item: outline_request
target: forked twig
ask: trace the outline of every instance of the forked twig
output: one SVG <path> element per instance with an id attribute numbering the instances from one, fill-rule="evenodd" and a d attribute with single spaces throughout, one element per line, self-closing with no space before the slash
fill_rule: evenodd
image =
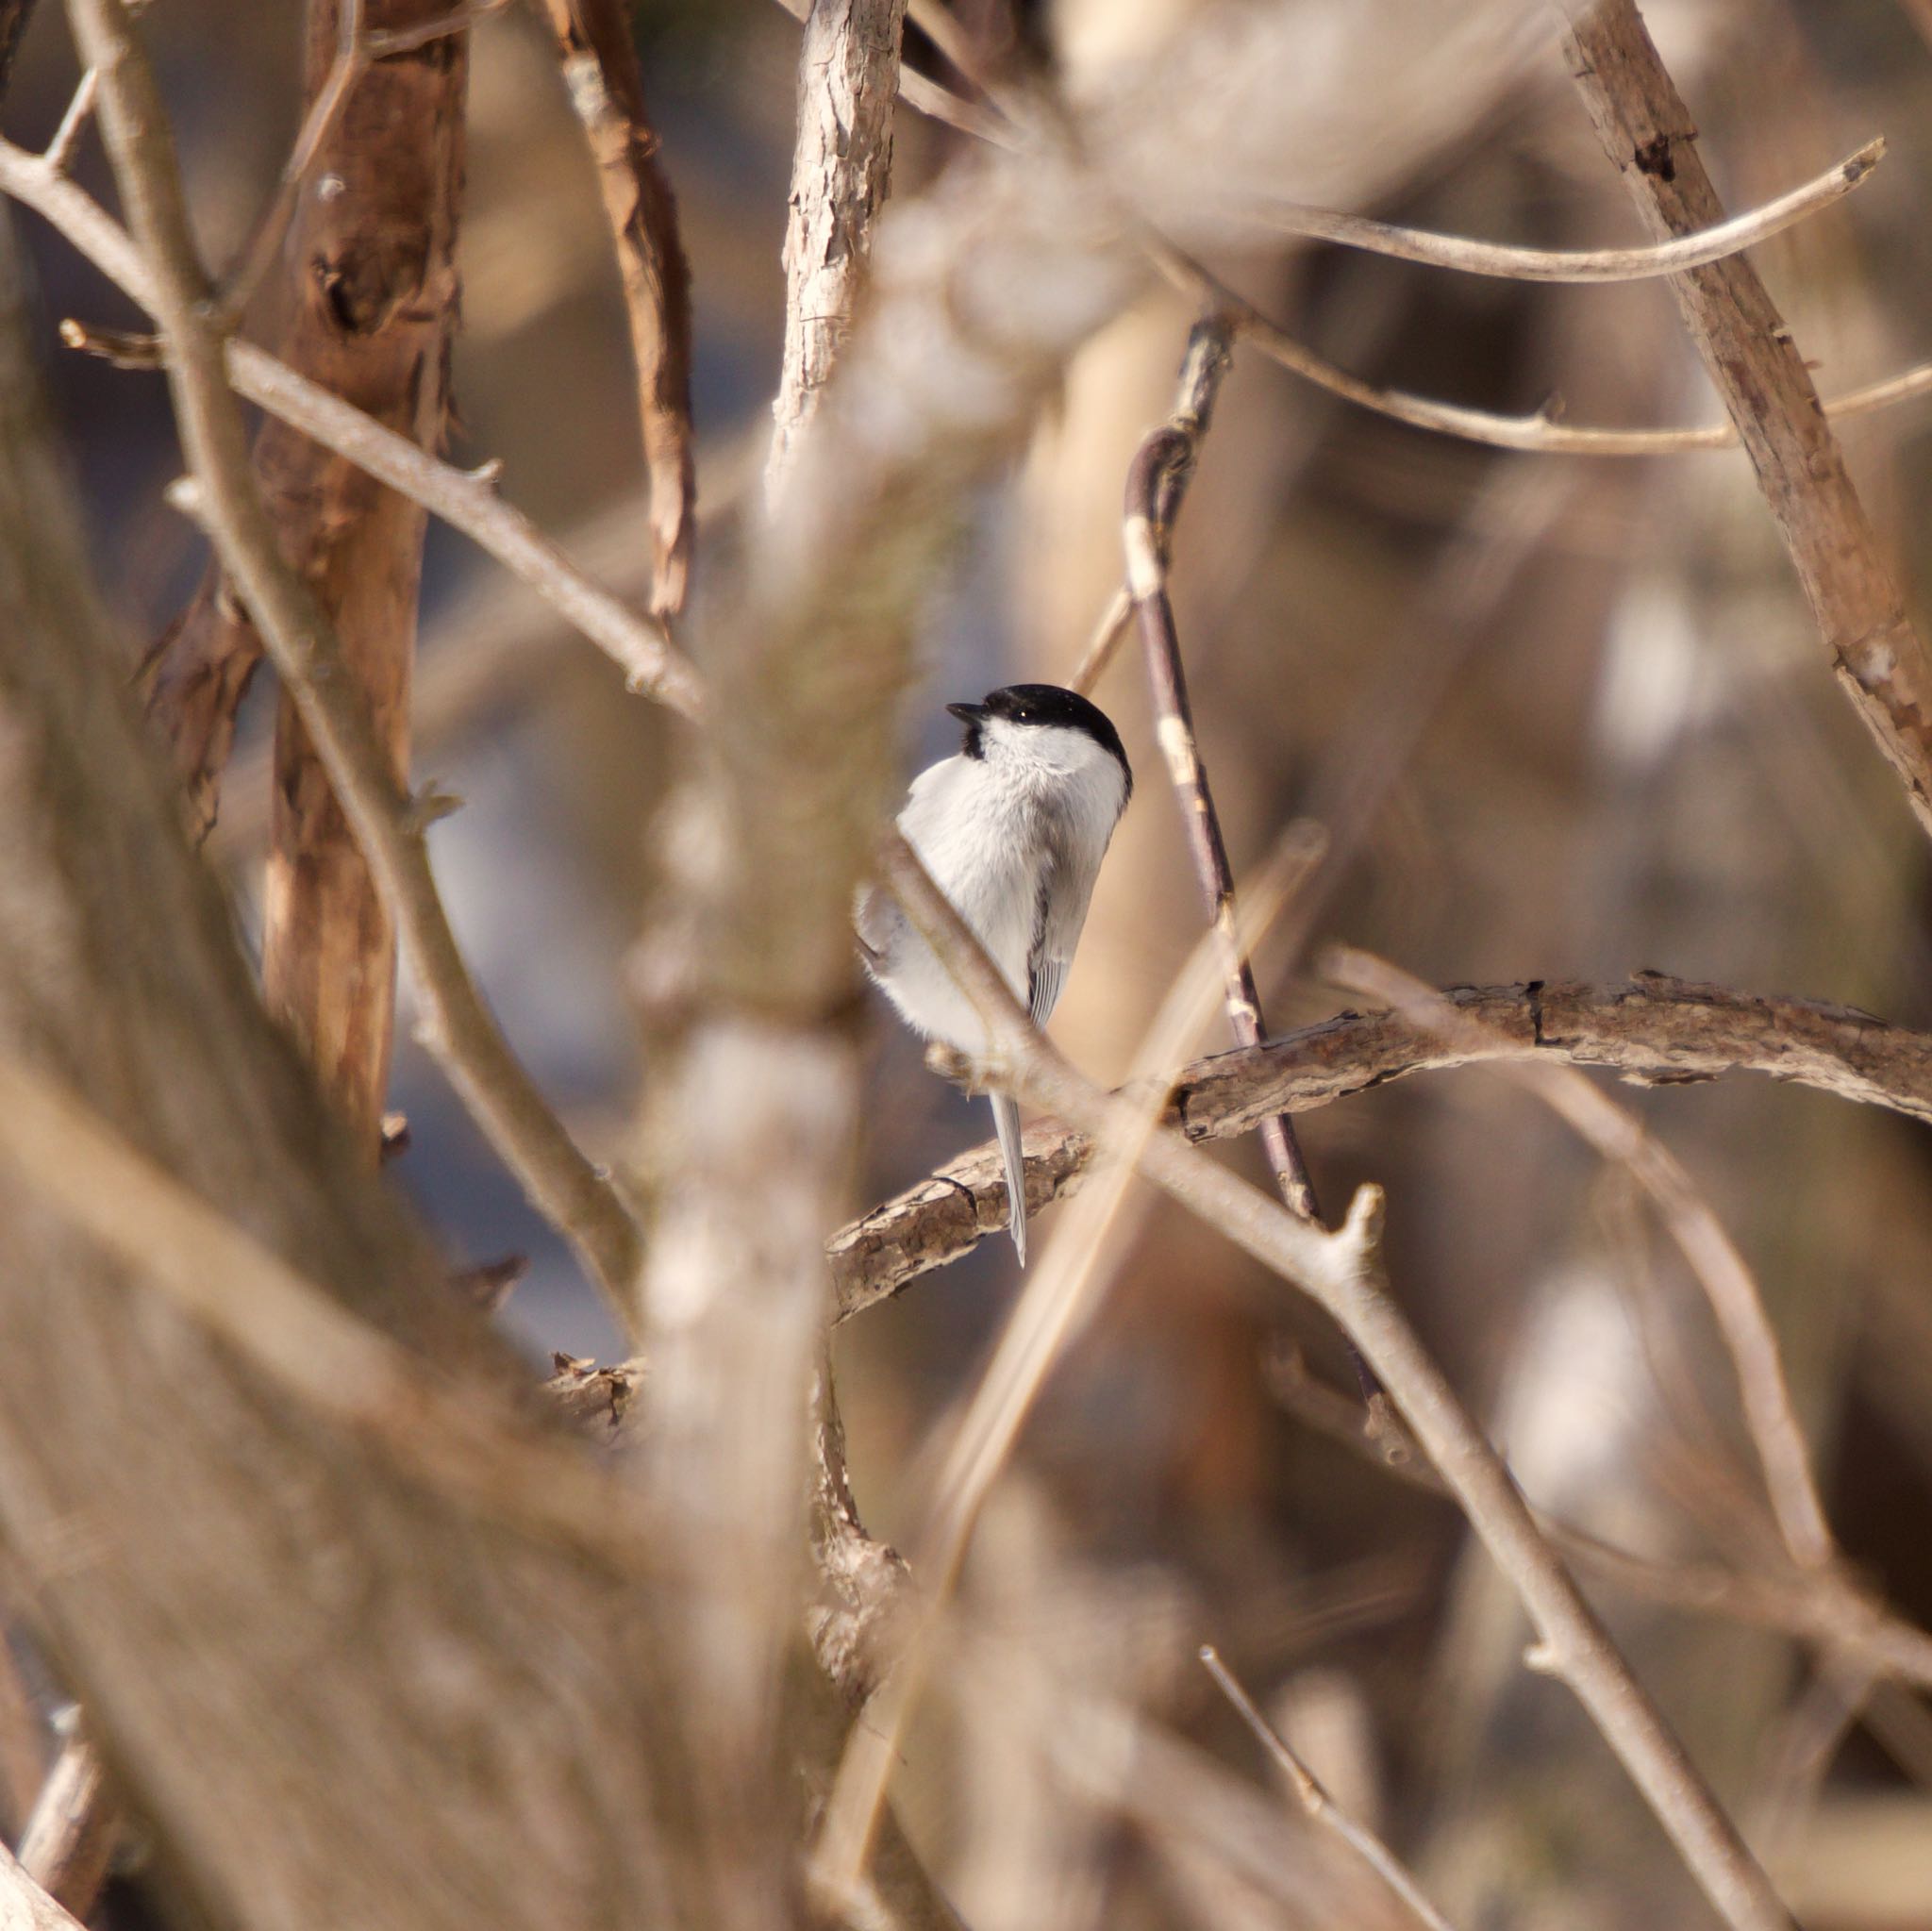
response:
<path id="1" fill-rule="evenodd" d="M 695 716 L 702 700 L 702 684 L 691 661 L 675 649 L 663 626 L 589 578 L 529 519 L 498 496 L 491 464 L 471 473 L 442 461 L 249 342 L 230 340 L 225 345 L 226 379 L 236 393 L 299 429 L 464 533 L 541 595 L 560 616 L 619 664 L 629 687 L 686 716 Z M 125 292 L 153 312 L 150 270 L 126 232 L 83 190 L 45 166 L 42 158 L 0 140 L 0 190 L 38 212 Z"/>
<path id="2" fill-rule="evenodd" d="M 1630 458 L 1732 448 L 1740 441 L 1737 425 L 1729 422 L 1701 427 L 1625 429 L 1566 424 L 1549 407 L 1524 416 L 1510 416 L 1388 388 L 1349 374 L 1292 336 L 1182 250 L 1158 240 L 1149 243 L 1151 257 L 1168 280 L 1196 300 L 1219 306 L 1233 317 L 1239 336 L 1267 358 L 1330 394 L 1406 425 L 1483 445 L 1524 453 Z M 1861 416 L 1932 392 L 1932 362 L 1924 362 L 1878 382 L 1822 401 L 1818 406 L 1831 422 Z"/>
<path id="3" fill-rule="evenodd" d="M 1377 1836 L 1357 1823 L 1337 1805 L 1324 1787 L 1281 1735 L 1267 1721 L 1212 1645 L 1203 1645 L 1198 1656 L 1208 1673 L 1287 1782 L 1308 1818 L 1340 1839 L 1369 1868 L 1416 1922 L 1430 1931 L 1454 1931 L 1452 1927 L 1428 1899 L 1409 1872 Z"/>
<path id="4" fill-rule="evenodd" d="M 1654 1204 L 1706 1293 L 1736 1371 L 1746 1423 L 1787 1551 L 1802 1570 L 1823 1569 L 1834 1563 L 1836 1552 L 1785 1374 L 1779 1347 L 1750 1268 L 1689 1173 L 1629 1110 L 1608 1097 L 1574 1066 L 1508 1060 L 1498 1067 L 1546 1104 L 1606 1158 L 1624 1166 Z M 1323 975 L 1344 990 L 1382 1002 L 1449 1040 L 1481 1049 L 1481 1025 L 1425 985 L 1384 961 L 1353 948 L 1336 948 L 1323 960 Z"/>

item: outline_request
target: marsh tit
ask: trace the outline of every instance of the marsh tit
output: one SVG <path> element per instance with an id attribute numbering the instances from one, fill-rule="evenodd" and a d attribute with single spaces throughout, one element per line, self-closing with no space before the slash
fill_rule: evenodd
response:
<path id="1" fill-rule="evenodd" d="M 897 825 L 942 891 L 1039 1024 L 1044 1025 L 1062 990 L 1105 850 L 1132 791 L 1132 775 L 1118 734 L 1108 717 L 1086 698 L 1055 685 L 1021 684 L 991 691 L 982 703 L 945 707 L 965 726 L 961 751 L 922 772 L 913 783 Z M 876 889 L 861 900 L 857 923 L 866 967 L 915 1031 L 974 1057 L 984 1057 L 987 1041 L 976 1012 L 890 896 Z M 1022 1265 L 1027 1257 L 1024 1173 L 1018 1108 L 1010 1098 L 991 1094 L 1009 1203 L 1009 1227 Z"/>

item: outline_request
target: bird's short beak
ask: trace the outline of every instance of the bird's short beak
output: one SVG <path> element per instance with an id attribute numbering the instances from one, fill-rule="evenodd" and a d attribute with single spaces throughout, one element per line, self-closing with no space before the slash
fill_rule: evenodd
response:
<path id="1" fill-rule="evenodd" d="M 991 714 L 985 704 L 958 702 L 946 704 L 945 707 L 948 712 L 962 723 L 970 724 L 983 720 Z"/>

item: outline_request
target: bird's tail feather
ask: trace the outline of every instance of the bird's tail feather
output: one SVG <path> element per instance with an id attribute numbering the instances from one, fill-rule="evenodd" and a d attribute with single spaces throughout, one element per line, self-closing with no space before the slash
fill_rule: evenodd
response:
<path id="1" fill-rule="evenodd" d="M 1002 1155 L 1009 1204 L 1009 1230 L 1021 1264 L 1024 1268 L 1027 1255 L 1027 1234 L 1024 1166 L 1020 1114 L 1016 1102 L 1003 1094 L 991 1094 L 996 1132 Z"/>

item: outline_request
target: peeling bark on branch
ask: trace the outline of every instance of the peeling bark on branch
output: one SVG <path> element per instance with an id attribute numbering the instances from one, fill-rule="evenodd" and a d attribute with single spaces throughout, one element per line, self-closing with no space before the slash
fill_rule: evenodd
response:
<path id="1" fill-rule="evenodd" d="M 561 50 L 568 91 L 593 154 L 622 278 L 637 381 L 642 444 L 648 481 L 654 564 L 650 608 L 655 615 L 675 615 L 685 602 L 694 532 L 695 470 L 690 391 L 691 340 L 690 269 L 680 240 L 675 200 L 658 156 L 658 139 L 649 118 L 627 8 L 616 0 L 544 0 L 544 8 Z"/>
<path id="2" fill-rule="evenodd" d="M 1905 785 L 1922 826 L 1932 833 L 1932 715 L 1926 655 L 1824 411 L 1803 356 L 1747 258 L 1740 255 L 1671 277 L 1671 286 L 1687 326 L 1744 444 L 1845 692 Z M 1632 0 L 1602 0 L 1586 10 L 1574 9 L 1565 49 L 1594 126 L 1647 225 L 1659 239 L 1689 234 L 1725 219 L 1695 143 L 1697 130 Z"/>
<path id="3" fill-rule="evenodd" d="M 788 288 L 781 385 L 774 405 L 774 431 L 770 464 L 775 475 L 816 409 L 819 396 L 850 333 L 870 255 L 872 223 L 887 194 L 906 0 L 815 0 L 806 20 L 800 54 L 797 128 L 784 253 Z"/>
<path id="4" fill-rule="evenodd" d="M 447 418 L 449 357 L 458 306 L 454 247 L 462 167 L 468 37 L 450 34 L 408 56 L 373 64 L 354 82 L 315 158 L 287 246 L 297 272 L 297 308 L 284 345 L 284 358 L 425 449 L 441 445 Z M 284 693 L 276 729 L 274 821 L 264 904 L 263 980 L 270 1009 L 288 1024 L 372 1161 L 375 1153 L 392 1036 L 396 943 L 393 923 L 291 700 Z M 408 703 L 425 511 L 276 424 L 258 441 L 256 460 L 285 550 L 330 618 L 400 783 L 408 783 Z M 335 59 L 341 0 L 311 0 L 308 23 L 308 94 L 323 86 Z M 365 0 L 368 32 L 413 27 L 446 11 L 447 0 Z"/>
<path id="5" fill-rule="evenodd" d="M 1274 1113 L 1310 1110 L 1407 1075 L 1509 1057 L 1552 1057 L 1574 1064 L 1609 1067 L 1636 1085 L 1695 1083 L 1736 1072 L 1757 1072 L 1932 1123 L 1932 1038 L 1824 1002 L 1757 997 L 1651 974 L 1616 988 L 1541 981 L 1504 987 L 1449 989 L 1447 1001 L 1484 1028 L 1483 1043 L 1449 1042 L 1399 1014 L 1345 1012 L 1257 1048 L 1208 1057 L 1188 1068 L 1177 1081 L 1172 1112 L 1193 1140 L 1224 1139 L 1245 1133 Z M 841 1230 L 828 1246 L 841 1320 L 960 1256 L 1005 1223 L 999 1160 L 990 1142 Z M 1083 1136 L 1048 1120 L 1027 1133 L 1028 1207 L 1041 1207 L 1076 1187 L 1091 1152 Z"/>

